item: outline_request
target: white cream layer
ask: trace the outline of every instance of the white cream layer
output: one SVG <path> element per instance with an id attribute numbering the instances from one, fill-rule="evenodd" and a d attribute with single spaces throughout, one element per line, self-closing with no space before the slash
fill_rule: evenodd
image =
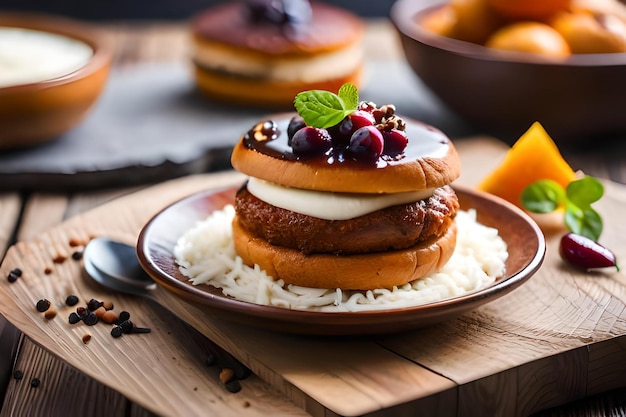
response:
<path id="1" fill-rule="evenodd" d="M 382 194 L 338 193 L 308 190 L 286 187 L 255 178 L 250 177 L 247 186 L 249 192 L 259 199 L 274 206 L 325 220 L 346 220 L 358 217 L 378 210 L 396 205 L 406 204 L 428 198 L 433 194 L 434 188 L 421 191 L 404 192 L 400 193 Z"/>
<path id="2" fill-rule="evenodd" d="M 60 77 L 75 71 L 86 64 L 93 55 L 93 49 L 85 43 L 68 37 L 47 32 L 20 28 L 0 27 L 0 87 L 4 87 L 44 81 Z"/>
<path id="3" fill-rule="evenodd" d="M 202 67 L 250 77 L 286 82 L 300 81 L 309 82 L 316 82 L 351 74 L 362 64 L 363 54 L 361 45 L 357 44 L 348 48 L 314 56 L 283 58 L 269 55 L 264 57 L 248 55 L 239 53 L 235 50 L 231 50 L 207 44 L 196 44 L 193 54 L 194 61 Z"/>

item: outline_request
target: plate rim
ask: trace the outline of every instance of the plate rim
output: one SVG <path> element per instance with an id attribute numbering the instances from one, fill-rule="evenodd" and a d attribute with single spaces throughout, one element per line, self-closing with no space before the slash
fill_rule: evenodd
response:
<path id="1" fill-rule="evenodd" d="M 353 312 L 333 312 L 300 310 L 252 303 L 213 293 L 176 278 L 162 270 L 155 261 L 149 250 L 154 229 L 165 215 L 182 207 L 191 205 L 198 200 L 214 198 L 221 193 L 235 192 L 242 184 L 197 191 L 166 206 L 152 216 L 140 231 L 136 248 L 137 255 L 140 265 L 155 281 L 159 286 L 197 307 L 205 307 L 212 313 L 225 313 L 222 317 L 240 323 L 251 325 L 246 319 L 254 318 L 255 327 L 263 327 L 272 330 L 283 330 L 289 333 L 301 333 L 321 335 L 352 335 L 388 333 L 420 327 L 439 322 L 438 317 L 446 315 L 456 315 L 449 310 L 457 311 L 458 315 L 475 309 L 508 293 L 521 285 L 539 270 L 545 258 L 546 242 L 542 231 L 533 219 L 521 209 L 509 202 L 496 196 L 469 187 L 456 184 L 452 185 L 457 193 L 474 199 L 487 200 L 487 204 L 494 204 L 502 206 L 523 221 L 532 231 L 536 241 L 537 249 L 519 270 L 510 275 L 506 274 L 488 286 L 459 296 L 420 305 L 396 308 Z M 371 329 L 378 322 L 387 322 L 395 318 L 402 320 L 388 329 Z M 308 329 L 282 328 L 289 325 L 307 323 L 313 326 Z M 424 319 L 422 323 L 409 321 L 414 316 Z M 177 241 L 186 230 L 182 230 L 173 240 Z M 259 324 L 259 319 L 273 321 Z M 473 207 L 462 207 L 463 211 Z M 171 254 L 172 261 L 175 255 Z"/>

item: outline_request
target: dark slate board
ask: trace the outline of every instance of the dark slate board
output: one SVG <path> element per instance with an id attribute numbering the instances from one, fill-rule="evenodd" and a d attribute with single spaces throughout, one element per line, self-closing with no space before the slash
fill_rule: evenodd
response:
<path id="1" fill-rule="evenodd" d="M 230 150 L 242 134 L 258 121 L 273 112 L 261 109 L 243 109 L 208 101 L 197 92 L 189 69 L 183 65 L 168 64 L 135 67 L 113 71 L 103 94 L 82 123 L 56 140 L 38 147 L 0 153 L 0 190 L 19 189 L 54 190 L 94 188 L 150 183 L 189 174 L 226 169 L 230 168 L 229 160 Z M 361 92 L 361 98 L 381 104 L 394 103 L 400 113 L 436 126 L 452 137 L 470 134 L 471 129 L 442 105 L 423 85 L 404 62 L 375 62 L 368 66 L 366 83 Z"/>

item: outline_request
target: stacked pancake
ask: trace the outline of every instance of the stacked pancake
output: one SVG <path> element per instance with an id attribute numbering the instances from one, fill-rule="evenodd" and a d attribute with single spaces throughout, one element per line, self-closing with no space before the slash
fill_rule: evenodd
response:
<path id="1" fill-rule="evenodd" d="M 361 81 L 363 58 L 361 41 L 364 33 L 364 24 L 356 15 L 334 6 L 300 0 L 270 1 L 257 0 L 245 2 L 230 2 L 205 10 L 192 20 L 193 48 L 193 60 L 197 84 L 200 90 L 208 96 L 217 100 L 248 106 L 271 107 L 283 107 L 290 106 L 296 94 L 304 90 L 319 89 L 335 91 L 344 83 L 350 82 L 358 86 Z"/>

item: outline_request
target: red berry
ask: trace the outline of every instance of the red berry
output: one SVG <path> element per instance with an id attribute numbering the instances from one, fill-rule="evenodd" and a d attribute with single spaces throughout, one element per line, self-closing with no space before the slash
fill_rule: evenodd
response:
<path id="1" fill-rule="evenodd" d="M 355 131 L 350 140 L 350 143 L 347 151 L 355 160 L 370 161 L 376 160 L 382 153 L 384 145 L 384 141 L 381 132 L 373 126 L 364 126 Z"/>
<path id="2" fill-rule="evenodd" d="M 561 258 L 575 266 L 585 270 L 598 268 L 611 267 L 615 267 L 619 269 L 616 263 L 616 258 L 613 252 L 607 248 L 589 238 L 573 233 L 568 233 L 561 238 L 559 251 Z"/>
<path id="3" fill-rule="evenodd" d="M 331 134 L 336 145 L 341 146 L 339 147 L 348 145 L 350 139 L 353 133 L 360 128 L 366 126 L 372 126 L 374 123 L 374 119 L 370 112 L 362 110 L 357 110 L 347 116 L 335 127 L 331 130 Z"/>
<path id="4" fill-rule="evenodd" d="M 388 131 L 383 131 L 382 134 L 384 141 L 384 145 L 383 154 L 391 156 L 396 156 L 402 153 L 406 147 L 408 143 L 408 138 L 405 132 L 395 129 Z"/>
<path id="5" fill-rule="evenodd" d="M 292 151 L 297 155 L 317 155 L 322 154 L 331 148 L 332 144 L 330 133 L 325 129 L 315 128 L 307 125 L 306 127 L 302 128 L 295 133 L 291 141 Z"/>

